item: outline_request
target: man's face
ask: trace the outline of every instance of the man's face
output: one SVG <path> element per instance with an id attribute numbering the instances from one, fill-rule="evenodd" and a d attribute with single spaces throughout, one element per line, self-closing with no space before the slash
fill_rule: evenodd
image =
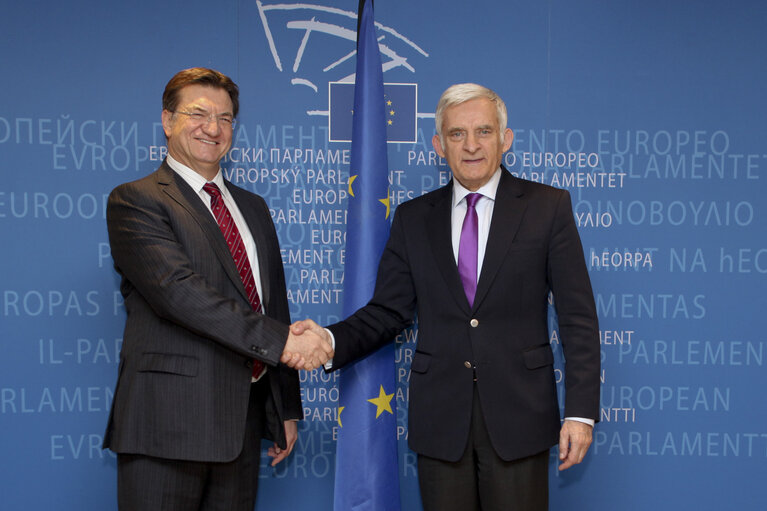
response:
<path id="1" fill-rule="evenodd" d="M 218 119 L 225 118 L 233 119 L 233 105 L 227 92 L 223 89 L 194 84 L 183 87 L 179 92 L 179 100 L 176 112 L 162 111 L 162 123 L 166 135 L 169 154 L 176 160 L 192 169 L 207 179 L 212 179 L 218 171 L 220 160 L 230 148 L 232 139 L 232 125 Z"/>
<path id="2" fill-rule="evenodd" d="M 490 179 L 500 165 L 503 153 L 510 148 L 513 138 L 512 130 L 506 128 L 501 135 L 494 103 L 487 98 L 477 98 L 445 109 L 441 131 L 445 140 L 444 147 L 437 134 L 432 138 L 433 145 L 437 154 L 446 159 L 455 179 L 470 191 L 476 191 Z"/>

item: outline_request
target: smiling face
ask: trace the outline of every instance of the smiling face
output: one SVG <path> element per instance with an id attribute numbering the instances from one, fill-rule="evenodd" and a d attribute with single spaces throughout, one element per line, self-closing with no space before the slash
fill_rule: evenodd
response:
<path id="1" fill-rule="evenodd" d="M 444 146 L 438 135 L 434 136 L 432 142 L 437 154 L 446 159 L 455 179 L 470 191 L 475 191 L 485 184 L 500 166 L 503 153 L 510 148 L 513 138 L 512 130 L 505 128 L 501 134 L 495 103 L 486 98 L 480 97 L 449 107 L 444 111 L 441 129 L 444 139 Z"/>
<path id="2" fill-rule="evenodd" d="M 217 117 L 226 116 L 233 117 L 233 107 L 229 94 L 222 88 L 194 84 L 183 87 L 179 92 L 178 107 L 175 112 L 162 110 L 162 123 L 167 139 L 168 152 L 176 160 L 197 172 L 208 180 L 213 179 L 219 169 L 219 162 L 229 149 L 232 141 L 232 128 L 219 121 Z M 193 119 L 189 114 L 202 114 L 203 121 Z"/>

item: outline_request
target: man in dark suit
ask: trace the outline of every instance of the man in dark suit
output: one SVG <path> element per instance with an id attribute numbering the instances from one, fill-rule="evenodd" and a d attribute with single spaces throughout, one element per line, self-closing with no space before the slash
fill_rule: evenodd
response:
<path id="1" fill-rule="evenodd" d="M 231 79 L 214 70 L 194 68 L 179 72 L 168 82 L 163 97 L 162 123 L 167 138 L 168 156 L 156 172 L 142 179 L 119 186 L 110 194 L 107 210 L 109 239 L 127 314 L 118 378 L 103 445 L 118 453 L 118 504 L 123 510 L 252 510 L 255 502 L 260 461 L 260 441 L 263 436 L 275 442 L 268 452 L 275 464 L 290 454 L 297 437 L 296 421 L 302 418 L 297 371 L 278 363 L 284 349 L 304 354 L 305 370 L 325 362 L 333 351 L 317 334 L 297 336 L 289 333 L 289 314 L 283 270 L 276 233 L 263 198 L 224 181 L 218 164 L 230 147 L 238 106 L 238 88 Z"/>
<path id="2" fill-rule="evenodd" d="M 369 303 L 346 320 L 328 327 L 336 346 L 331 369 L 337 369 L 384 344 L 412 322 L 417 312 L 419 335 L 410 373 L 409 445 L 418 455 L 418 474 L 425 511 L 542 510 L 548 507 L 548 450 L 558 442 L 562 470 L 581 462 L 591 442 L 593 424 L 598 418 L 600 357 L 597 319 L 590 282 L 568 192 L 513 177 L 501 166 L 502 154 L 511 147 L 513 132 L 506 127 L 506 105 L 493 91 L 474 84 L 458 84 L 445 91 L 437 106 L 434 148 L 448 162 L 454 178 L 447 186 L 398 206 L 380 263 L 374 295 Z M 565 421 L 561 423 L 547 325 L 548 292 L 553 293 L 566 365 Z M 308 328 L 323 332 L 307 319 L 292 326 L 295 334 Z M 301 357 L 285 354 L 283 361 L 290 364 L 303 362 Z"/>

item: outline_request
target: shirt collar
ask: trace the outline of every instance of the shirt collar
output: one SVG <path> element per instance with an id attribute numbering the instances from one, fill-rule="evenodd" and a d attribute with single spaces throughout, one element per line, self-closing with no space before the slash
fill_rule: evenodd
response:
<path id="1" fill-rule="evenodd" d="M 168 154 L 166 157 L 167 164 L 189 184 L 198 195 L 202 191 L 203 187 L 208 181 L 198 173 L 189 167 L 179 162 Z M 220 169 L 212 181 L 214 183 L 222 190 L 222 193 L 226 193 L 226 188 L 221 170 Z"/>
<path id="2" fill-rule="evenodd" d="M 501 175 L 501 169 L 500 167 L 487 182 L 475 192 L 472 192 L 459 183 L 454 177 L 453 182 L 453 209 L 470 193 L 479 193 L 489 199 L 494 201 Z"/>

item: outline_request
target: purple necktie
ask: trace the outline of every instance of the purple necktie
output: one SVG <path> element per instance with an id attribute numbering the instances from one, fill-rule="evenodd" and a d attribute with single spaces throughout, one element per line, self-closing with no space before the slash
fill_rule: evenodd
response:
<path id="1" fill-rule="evenodd" d="M 255 280 L 247 255 L 244 243 L 229 210 L 226 206 L 220 190 L 215 183 L 206 183 L 202 189 L 211 196 L 211 208 L 222 233 L 226 241 L 248 296 L 248 299 L 253 310 L 257 312 L 262 312 L 262 307 Z M 265 366 L 260 360 L 254 359 L 252 376 L 257 378 L 262 373 Z"/>
<path id="2" fill-rule="evenodd" d="M 478 193 L 471 193 L 466 196 L 467 209 L 462 228 L 459 245 L 458 260 L 458 269 L 468 301 L 470 306 L 473 306 L 477 284 L 478 250 L 478 218 L 475 206 L 477 202 L 482 195 Z"/>

